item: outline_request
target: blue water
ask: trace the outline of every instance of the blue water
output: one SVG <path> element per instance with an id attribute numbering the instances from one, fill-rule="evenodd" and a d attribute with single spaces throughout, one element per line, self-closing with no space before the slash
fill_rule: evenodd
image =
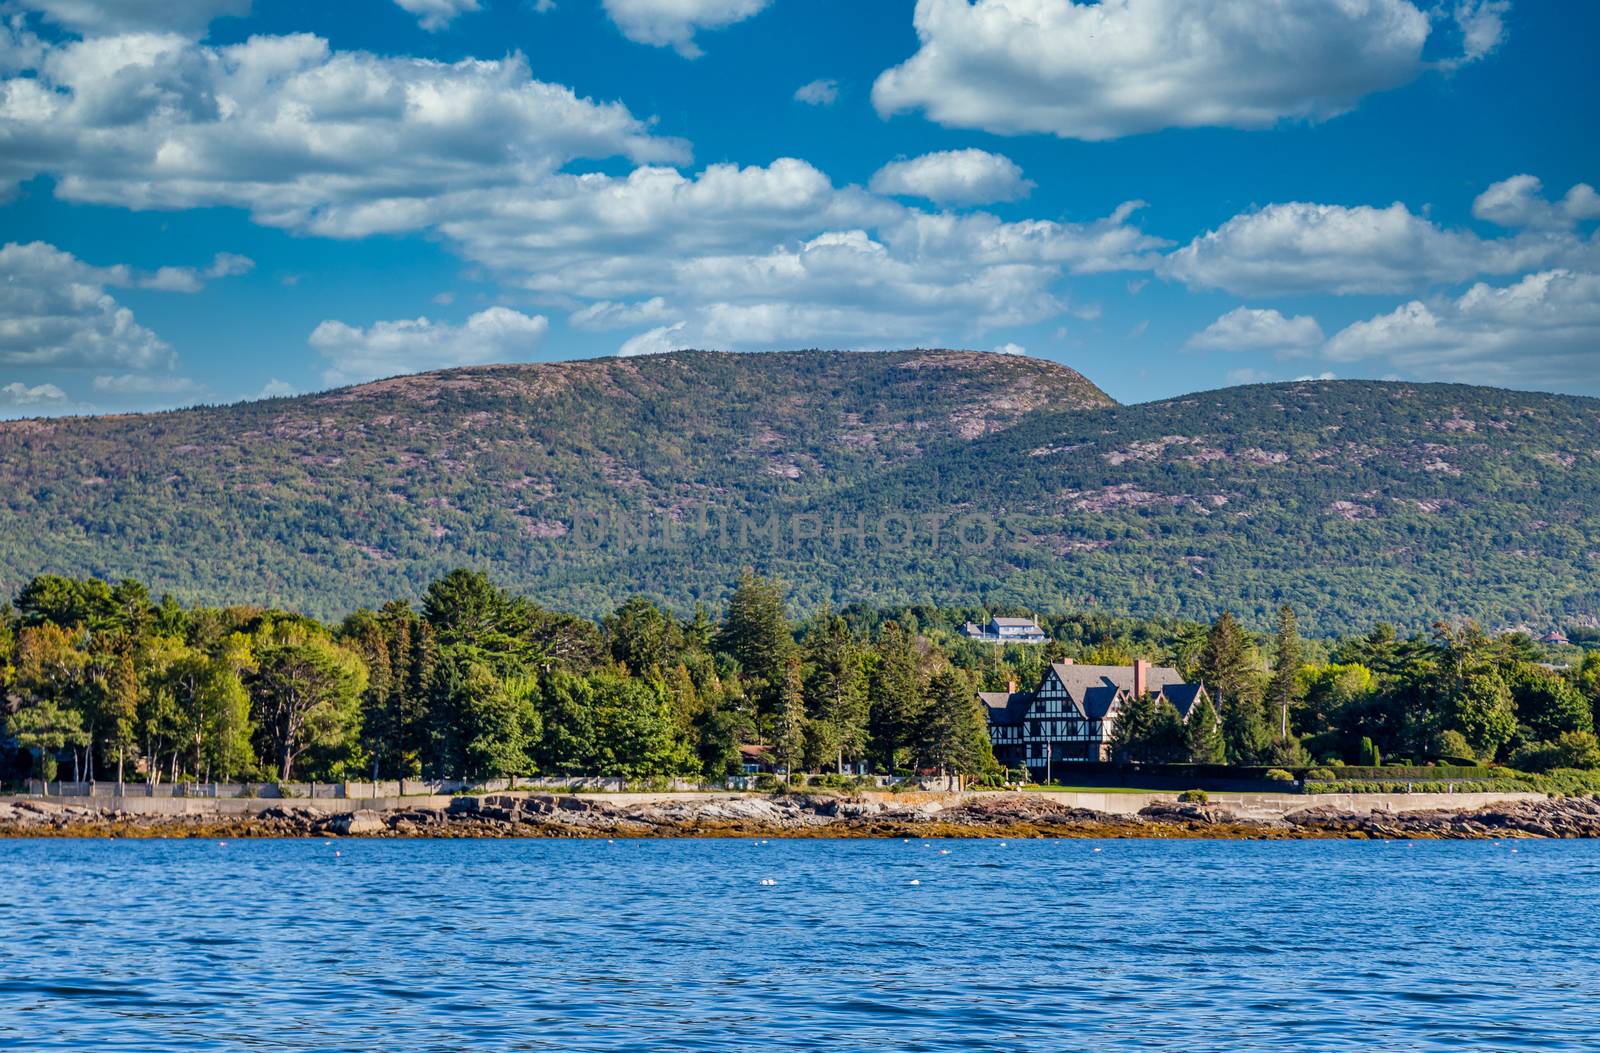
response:
<path id="1" fill-rule="evenodd" d="M 503 1050 L 1487 1050 L 1600 1048 L 1600 843 L 1135 842 L 663 841 L 312 841 L 209 842 L 0 841 L 0 1050 L 498 1051 Z"/>

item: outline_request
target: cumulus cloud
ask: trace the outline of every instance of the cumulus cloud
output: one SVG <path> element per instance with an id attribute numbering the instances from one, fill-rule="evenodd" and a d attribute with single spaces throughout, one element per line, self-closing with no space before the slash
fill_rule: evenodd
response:
<path id="1" fill-rule="evenodd" d="M 126 267 L 97 268 L 50 244 L 38 242 L 26 244 L 9 243 L 0 250 L 0 364 L 70 367 L 112 366 L 140 370 L 168 369 L 177 361 L 171 348 L 154 333 L 137 322 L 131 310 L 118 303 L 106 286 L 128 286 L 135 278 Z"/>
<path id="2" fill-rule="evenodd" d="M 993 353 L 1014 356 L 1025 356 L 1027 353 L 1026 348 L 1014 342 L 1007 342 L 997 346 L 992 349 Z"/>
<path id="3" fill-rule="evenodd" d="M 253 37 L 241 44 L 216 49 L 173 35 L 141 34 L 73 42 L 46 50 L 34 75 L 0 80 L 0 188 L 46 171 L 56 176 L 56 195 L 69 200 L 142 208 L 241 207 L 263 224 L 340 237 L 422 229 L 449 216 L 465 195 L 532 185 L 575 159 L 621 156 L 637 162 L 686 160 L 684 143 L 657 137 L 622 105 L 579 98 L 571 89 L 533 79 L 523 56 L 449 63 L 333 50 L 316 36 Z"/>
<path id="4" fill-rule="evenodd" d="M 117 375 L 97 375 L 92 382 L 93 390 L 97 393 L 123 397 L 136 396 L 159 396 L 192 400 L 201 396 L 205 391 L 204 386 L 189 378 L 173 375 L 162 375 L 138 373 L 128 373 Z"/>
<path id="5" fill-rule="evenodd" d="M 1047 133 L 1066 138 L 1100 140 L 1176 127 L 1266 128 L 1284 119 L 1324 120 L 1349 111 L 1366 95 L 1406 84 L 1427 70 L 1422 51 L 1433 27 L 1428 14 L 1409 0 L 1110 0 L 1097 3 L 1048 0 L 918 0 L 913 19 L 920 48 L 909 60 L 881 74 L 873 89 L 874 103 L 883 115 L 918 109 L 940 124 L 1008 134 Z M 1445 62 L 1452 66 L 1483 57 L 1502 39 L 1501 4 L 1463 2 L 1456 7 L 1463 54 Z"/>
<path id="6" fill-rule="evenodd" d="M 479 0 L 394 0 L 398 5 L 409 13 L 417 17 L 422 28 L 430 32 L 434 32 L 443 29 L 460 14 L 480 10 Z"/>
<path id="7" fill-rule="evenodd" d="M 620 303 L 609 301 L 599 301 L 575 312 L 569 318 L 569 324 L 576 328 L 601 331 L 635 327 L 668 320 L 674 313 L 663 297 L 653 297 L 645 301 L 632 303 Z"/>
<path id="8" fill-rule="evenodd" d="M 198 293 L 208 281 L 249 273 L 255 266 L 254 261 L 245 256 L 225 252 L 216 254 L 211 265 L 203 269 L 173 266 L 162 267 L 149 275 L 136 279 L 133 283 L 139 287 L 171 292 L 188 293 Z"/>
<path id="9" fill-rule="evenodd" d="M 703 53 L 694 40 L 695 33 L 702 29 L 717 29 L 751 18 L 766 8 L 772 0 L 602 0 L 606 13 L 629 40 L 653 46 L 670 46 L 687 59 L 697 58 Z"/>
<path id="10" fill-rule="evenodd" d="M 814 106 L 830 106 L 836 102 L 839 96 L 838 81 L 831 79 L 818 79 L 801 86 L 794 94 L 795 100 Z"/>
<path id="11" fill-rule="evenodd" d="M 1324 350 L 1330 361 L 1346 362 L 1377 359 L 1411 375 L 1486 384 L 1595 388 L 1600 362 L 1600 274 L 1556 269 L 1528 275 L 1504 287 L 1479 282 L 1458 298 L 1426 302 L 1414 299 L 1390 312 L 1350 325 L 1330 339 Z"/>
<path id="12" fill-rule="evenodd" d="M 1474 200 L 1472 211 L 1475 217 L 1508 228 L 1529 228 L 1545 230 L 1568 230 L 1582 222 L 1600 218 L 1600 196 L 1590 184 L 1580 183 L 1570 188 L 1561 200 L 1553 202 L 1543 198 L 1541 180 L 1532 175 L 1521 174 L 1493 184 Z"/>
<path id="13" fill-rule="evenodd" d="M 260 390 L 251 400 L 258 400 L 274 398 L 288 397 L 298 394 L 297 389 L 287 382 L 277 378 L 272 378 L 267 381 Z"/>
<path id="14" fill-rule="evenodd" d="M 885 165 L 872 178 L 870 187 L 875 193 L 921 197 L 940 204 L 970 205 L 1017 200 L 1027 196 L 1036 184 L 1025 179 L 1019 166 L 1005 156 L 978 149 L 964 149 L 931 153 Z"/>
<path id="15" fill-rule="evenodd" d="M 617 354 L 621 357 L 633 357 L 664 353 L 689 347 L 682 337 L 687 323 L 679 322 L 672 325 L 654 328 L 629 338 L 620 347 Z"/>
<path id="16" fill-rule="evenodd" d="M 1161 270 L 1192 287 L 1224 289 L 1242 295 L 1312 292 L 1355 293 L 1403 292 L 1488 275 L 1511 274 L 1554 265 L 1580 265 L 1595 258 L 1596 245 L 1567 234 L 1531 233 L 1486 240 L 1468 231 L 1443 229 L 1399 203 L 1383 208 L 1290 202 L 1237 215 L 1168 256 Z"/>
<path id="17" fill-rule="evenodd" d="M 0 414 L 5 414 L 18 410 L 30 410 L 48 412 L 52 410 L 59 410 L 68 404 L 68 395 L 56 385 L 47 383 L 30 386 L 20 382 L 12 382 L 0 387 Z"/>
<path id="18" fill-rule="evenodd" d="M 1283 353 L 1304 352 L 1321 344 L 1325 337 L 1315 318 L 1308 316 L 1287 317 L 1274 309 L 1254 309 L 1241 306 L 1223 315 L 1189 340 L 1187 346 L 1198 349 L 1233 351 L 1273 351 Z"/>
<path id="19" fill-rule="evenodd" d="M 323 377 L 328 384 L 345 384 L 388 376 L 461 366 L 525 360 L 548 331 L 548 320 L 539 314 L 531 316 L 498 305 L 472 315 L 460 327 L 422 317 L 412 320 L 379 321 L 364 329 L 334 320 L 324 320 L 310 335 L 309 344 L 329 362 Z"/>
<path id="20" fill-rule="evenodd" d="M 250 13 L 251 0 L 22 0 L 22 6 L 41 12 L 48 20 L 85 36 L 106 35 L 146 31 L 202 35 L 215 18 L 223 16 L 244 16 Z"/>

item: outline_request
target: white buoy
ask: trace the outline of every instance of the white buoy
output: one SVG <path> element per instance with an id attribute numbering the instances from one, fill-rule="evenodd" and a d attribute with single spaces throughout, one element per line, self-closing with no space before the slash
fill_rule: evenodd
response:
<path id="1" fill-rule="evenodd" d="M 776 882 L 774 879 L 766 878 L 761 880 L 760 884 L 764 886 L 775 886 Z"/>
<path id="2" fill-rule="evenodd" d="M 917 879 L 913 879 L 908 883 L 913 886 L 919 886 L 921 881 Z"/>
<path id="3" fill-rule="evenodd" d="M 1099 853 L 1103 850 L 1099 847 L 1092 848 L 1092 852 Z"/>

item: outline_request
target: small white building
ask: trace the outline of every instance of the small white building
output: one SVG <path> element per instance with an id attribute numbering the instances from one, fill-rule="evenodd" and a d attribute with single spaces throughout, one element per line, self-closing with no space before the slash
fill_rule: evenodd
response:
<path id="1" fill-rule="evenodd" d="M 963 632 L 967 637 L 984 642 L 1000 644 L 1043 644 L 1049 641 L 1034 618 L 992 617 L 985 626 L 980 627 L 971 622 L 964 623 Z"/>

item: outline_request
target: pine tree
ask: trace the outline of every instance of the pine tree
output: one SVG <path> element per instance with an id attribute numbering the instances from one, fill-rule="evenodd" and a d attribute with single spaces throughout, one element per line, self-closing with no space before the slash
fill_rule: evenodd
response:
<path id="1" fill-rule="evenodd" d="M 1255 764 L 1265 756 L 1272 740 L 1272 731 L 1262 711 L 1249 640 L 1231 614 L 1226 611 L 1212 626 L 1197 664 L 1197 673 L 1220 706 L 1225 747 L 1229 762 L 1236 764 Z"/>
<path id="2" fill-rule="evenodd" d="M 1268 715 L 1277 722 L 1277 738 L 1287 739 L 1289 735 L 1289 710 L 1297 700 L 1301 659 L 1296 617 L 1291 606 L 1284 604 L 1279 611 L 1274 653 L 1274 665 L 1266 696 Z"/>
<path id="3" fill-rule="evenodd" d="M 929 686 L 928 698 L 918 743 L 917 754 L 920 765 L 937 769 L 942 774 L 978 775 L 993 769 L 995 765 L 989 741 L 985 718 L 980 712 L 976 693 L 964 677 L 955 671 L 947 670 L 934 676 Z"/>
<path id="4" fill-rule="evenodd" d="M 797 657 L 790 656 L 786 664 L 776 710 L 773 749 L 775 759 L 787 776 L 802 765 L 806 736 L 805 698 L 800 663 Z"/>
<path id="5" fill-rule="evenodd" d="M 879 766 L 891 772 L 906 765 L 925 704 L 921 671 L 911 636 L 894 621 L 884 623 L 876 649 L 877 659 L 869 678 L 868 695 L 871 750 Z"/>
<path id="6" fill-rule="evenodd" d="M 759 577 L 747 568 L 729 601 L 723 624 L 717 638 L 717 648 L 734 657 L 751 686 L 761 712 L 770 712 L 776 704 L 786 671 L 786 664 L 794 650 L 793 636 L 784 609 L 784 588 L 778 581 Z"/>
<path id="7" fill-rule="evenodd" d="M 867 679 L 861 651 L 843 618 L 826 615 L 807 638 L 806 655 L 810 670 L 806 680 L 805 693 L 809 708 L 809 729 L 808 756 L 814 767 L 834 765 L 842 772 L 845 760 L 860 758 L 866 749 L 868 726 Z"/>
<path id="8" fill-rule="evenodd" d="M 1187 762 L 1195 764 L 1219 765 L 1227 762 L 1220 716 L 1209 700 L 1203 697 L 1195 702 L 1184 725 L 1184 743 Z"/>

